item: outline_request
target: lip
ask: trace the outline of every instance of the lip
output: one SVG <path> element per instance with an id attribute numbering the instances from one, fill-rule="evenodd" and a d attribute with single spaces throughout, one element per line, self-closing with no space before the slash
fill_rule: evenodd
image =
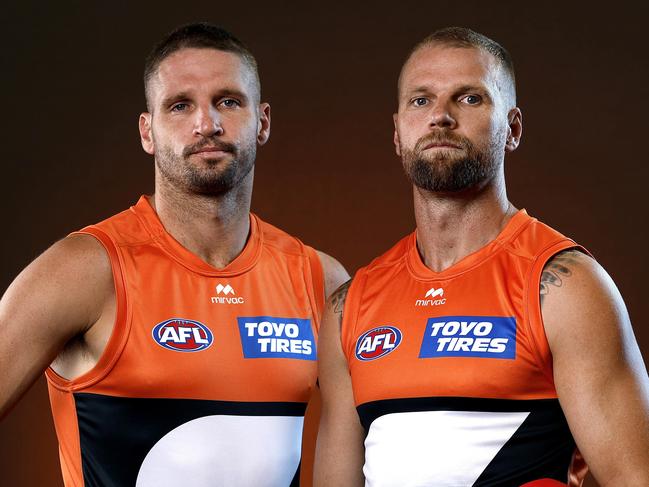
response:
<path id="1" fill-rule="evenodd" d="M 229 152 L 229 151 L 216 147 L 204 147 L 206 148 L 201 148 L 200 150 L 193 152 L 193 154 L 210 153 L 208 154 L 217 153 L 225 153 Z"/>
<path id="2" fill-rule="evenodd" d="M 423 149 L 425 150 L 437 148 L 446 148 L 457 149 L 461 149 L 461 147 L 452 144 L 446 143 L 433 143 L 428 145 Z"/>

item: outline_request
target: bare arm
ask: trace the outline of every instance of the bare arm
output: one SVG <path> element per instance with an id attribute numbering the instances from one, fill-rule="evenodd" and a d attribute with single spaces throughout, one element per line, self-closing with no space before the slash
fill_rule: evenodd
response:
<path id="1" fill-rule="evenodd" d="M 329 298 L 333 292 L 339 288 L 344 283 L 350 279 L 350 277 L 345 268 L 337 260 L 325 253 L 316 250 L 323 268 L 325 295 L 325 299 Z"/>
<path id="2" fill-rule="evenodd" d="M 630 486 L 649 485 L 649 378 L 635 339 L 624 303 L 614 283 L 604 270 L 591 258 L 573 249 L 557 255 L 547 264 L 541 278 L 541 293 L 542 313 L 549 344 L 553 355 L 554 379 L 560 402 L 578 446 L 595 477 L 602 486 Z"/>
<path id="3" fill-rule="evenodd" d="M 56 243 L 27 267 L 9 287 L 0 302 L 0 417 L 4 416 L 15 402 L 22 396 L 36 379 L 59 354 L 71 339 L 88 331 L 100 318 L 106 308 L 112 308 L 114 300 L 113 280 L 109 260 L 103 248 L 92 236 L 72 236 Z"/>
<path id="4" fill-rule="evenodd" d="M 333 293 L 327 303 L 321 327 L 319 346 L 320 353 L 319 364 L 319 378 L 322 397 L 322 409 L 316 451 L 314 474 L 314 487 L 352 487 L 365 485 L 362 470 L 364 459 L 364 448 L 363 443 L 365 435 L 354 404 L 351 379 L 346 360 L 342 350 L 340 333 L 344 303 L 351 280 Z"/>

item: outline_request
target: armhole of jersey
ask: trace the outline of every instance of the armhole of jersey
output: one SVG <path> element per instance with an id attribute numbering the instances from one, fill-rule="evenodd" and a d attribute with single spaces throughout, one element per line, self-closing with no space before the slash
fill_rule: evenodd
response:
<path id="1" fill-rule="evenodd" d="M 46 370 L 46 376 L 53 387 L 70 392 L 86 388 L 98 382 L 108 374 L 115 364 L 123 351 L 130 329 L 129 309 L 125 281 L 123 273 L 123 262 L 115 243 L 105 232 L 94 226 L 90 226 L 70 235 L 90 235 L 97 239 L 107 252 L 111 266 L 115 291 L 116 303 L 115 319 L 112 332 L 104 350 L 95 366 L 88 371 L 73 379 L 66 379 L 57 374 L 51 367 Z"/>
<path id="2" fill-rule="evenodd" d="M 553 244 L 540 253 L 534 261 L 526 283 L 525 295 L 525 321 L 528 326 L 528 331 L 536 357 L 537 364 L 554 388 L 552 356 L 545 331 L 545 327 L 542 316 L 540 301 L 540 281 L 543 270 L 548 262 L 559 253 L 566 250 L 575 249 L 590 255 L 586 249 L 569 239 L 564 239 Z"/>
<path id="3" fill-rule="evenodd" d="M 345 355 L 349 364 L 353 358 L 355 351 L 355 333 L 361 302 L 362 294 L 367 276 L 365 270 L 361 268 L 354 276 L 347 293 L 343 309 L 343 315 L 340 333 L 341 344 L 343 352 Z"/>
<path id="4" fill-rule="evenodd" d="M 316 330 L 319 330 L 319 327 L 325 303 L 325 295 L 324 272 L 322 263 L 316 250 L 306 245 L 304 246 L 309 263 L 310 275 L 310 281 L 312 285 L 310 288 L 310 299 L 312 302 L 312 308 L 314 308 L 314 325 Z"/>

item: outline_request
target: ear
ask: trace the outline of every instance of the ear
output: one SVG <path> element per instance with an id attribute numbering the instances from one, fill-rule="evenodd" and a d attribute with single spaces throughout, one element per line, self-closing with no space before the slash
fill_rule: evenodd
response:
<path id="1" fill-rule="evenodd" d="M 152 135 L 151 122 L 152 115 L 148 112 L 144 112 L 140 114 L 139 121 L 139 130 L 140 134 L 141 144 L 145 152 L 154 156 L 155 152 L 155 147 Z"/>
<path id="2" fill-rule="evenodd" d="M 394 113 L 393 116 L 394 129 L 393 138 L 393 142 L 395 146 L 395 150 L 396 154 L 400 157 L 401 156 L 400 145 L 400 140 L 398 130 L 397 128 L 398 124 L 398 113 Z"/>
<path id="3" fill-rule="evenodd" d="M 509 133 L 507 139 L 505 148 L 507 152 L 515 151 L 520 143 L 522 135 L 522 111 L 517 107 L 515 107 L 508 112 L 508 119 Z"/>
<path id="4" fill-rule="evenodd" d="M 259 146 L 264 145 L 268 141 L 270 134 L 271 111 L 269 103 L 260 103 L 259 108 L 259 114 L 257 136 L 257 141 Z"/>

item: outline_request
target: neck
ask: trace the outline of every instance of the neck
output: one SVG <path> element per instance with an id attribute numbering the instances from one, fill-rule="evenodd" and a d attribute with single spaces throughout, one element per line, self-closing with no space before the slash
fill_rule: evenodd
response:
<path id="1" fill-rule="evenodd" d="M 187 249 L 212 266 L 218 268 L 223 268 L 233 261 L 242 251 L 245 246 L 250 230 L 249 215 L 252 191 L 253 171 L 249 173 L 239 185 L 226 193 L 214 196 L 208 195 L 189 194 L 170 184 L 156 170 L 156 191 L 150 201 L 167 232 Z"/>
<path id="2" fill-rule="evenodd" d="M 417 228 L 417 246 L 425 265 L 437 273 L 450 267 L 468 255 L 478 250 L 496 238 L 513 215 L 517 211 L 507 198 L 503 175 L 501 174 L 482 187 L 472 189 L 459 193 L 433 193 L 414 186 L 414 203 Z"/>

